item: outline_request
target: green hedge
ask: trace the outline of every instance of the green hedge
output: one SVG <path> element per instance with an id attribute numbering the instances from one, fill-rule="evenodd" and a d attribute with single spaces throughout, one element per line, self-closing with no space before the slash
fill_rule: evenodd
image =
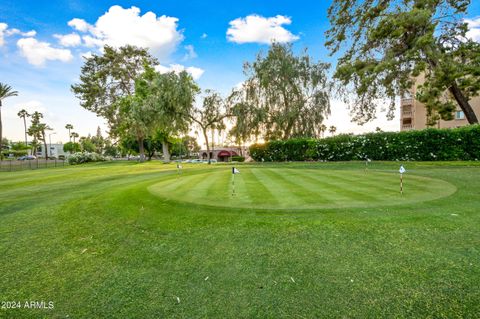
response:
<path id="1" fill-rule="evenodd" d="M 471 125 L 453 129 L 434 129 L 416 130 L 401 132 L 389 132 L 371 133 L 363 135 L 341 135 L 320 139 L 293 139 L 282 141 L 272 141 L 265 144 L 255 144 L 250 147 L 250 156 L 257 161 L 307 161 L 311 160 L 332 161 L 339 161 L 362 160 L 368 158 L 372 160 L 386 160 L 390 161 L 401 160 L 429 161 L 446 160 L 480 160 L 480 125 Z"/>
<path id="2" fill-rule="evenodd" d="M 241 156 L 232 156 L 232 161 L 237 162 L 243 162 L 245 161 L 245 157 Z"/>

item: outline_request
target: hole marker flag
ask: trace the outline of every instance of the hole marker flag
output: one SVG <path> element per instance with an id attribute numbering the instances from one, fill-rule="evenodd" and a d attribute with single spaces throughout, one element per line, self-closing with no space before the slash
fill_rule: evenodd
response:
<path id="1" fill-rule="evenodd" d="M 400 176 L 400 192 L 403 196 L 403 175 L 406 171 L 406 169 L 402 166 L 404 165 L 401 165 L 399 170 Z"/>
<path id="2" fill-rule="evenodd" d="M 235 196 L 235 181 L 234 183 L 235 178 L 235 174 L 239 174 L 240 172 L 239 170 L 234 167 L 232 167 L 232 196 Z"/>
<path id="3" fill-rule="evenodd" d="M 177 164 L 177 169 L 182 169 L 183 168 L 181 164 Z"/>

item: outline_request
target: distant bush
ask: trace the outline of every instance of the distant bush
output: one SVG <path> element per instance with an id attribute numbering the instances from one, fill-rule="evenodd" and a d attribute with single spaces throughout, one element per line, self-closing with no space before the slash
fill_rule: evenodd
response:
<path id="1" fill-rule="evenodd" d="M 103 156 L 97 153 L 83 152 L 78 152 L 68 156 L 67 159 L 69 164 L 74 165 L 92 162 L 98 162 L 110 160 L 110 158 L 108 157 Z"/>
<path id="2" fill-rule="evenodd" d="M 239 162 L 243 162 L 245 161 L 245 157 L 241 156 L 232 156 L 231 159 L 232 161 Z"/>
<path id="3" fill-rule="evenodd" d="M 64 152 L 68 152 L 72 154 L 75 153 L 80 152 L 81 148 L 80 144 L 78 143 L 68 142 L 64 144 L 63 149 Z"/>
<path id="4" fill-rule="evenodd" d="M 284 141 L 272 141 L 265 144 L 255 144 L 250 147 L 250 156 L 257 161 L 306 161 L 310 160 L 339 161 L 362 160 L 367 158 L 374 160 L 430 161 L 449 160 L 480 160 L 480 125 L 472 125 L 453 129 L 430 129 L 399 132 L 387 132 L 371 133 L 363 135 L 341 135 L 320 139 L 292 139 Z"/>

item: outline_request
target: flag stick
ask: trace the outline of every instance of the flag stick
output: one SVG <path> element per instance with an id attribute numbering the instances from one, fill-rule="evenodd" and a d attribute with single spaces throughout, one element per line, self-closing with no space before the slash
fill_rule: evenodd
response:
<path id="1" fill-rule="evenodd" d="M 402 196 L 403 194 L 403 174 L 400 174 L 400 192 Z"/>
<path id="2" fill-rule="evenodd" d="M 233 175 L 232 178 L 232 196 L 235 196 L 235 181 L 234 183 L 235 178 L 235 174 L 231 174 Z"/>

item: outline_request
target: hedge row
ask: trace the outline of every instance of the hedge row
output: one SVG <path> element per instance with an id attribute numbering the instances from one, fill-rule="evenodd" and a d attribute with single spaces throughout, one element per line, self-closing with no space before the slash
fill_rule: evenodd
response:
<path id="1" fill-rule="evenodd" d="M 387 132 L 371 133 L 363 135 L 341 135 L 320 139 L 293 139 L 282 141 L 272 141 L 265 144 L 255 144 L 250 147 L 250 156 L 257 161 L 339 161 L 362 160 L 368 159 L 393 161 L 398 160 L 405 161 L 476 160 L 480 160 L 480 125 L 472 125 L 453 129 L 434 129 L 416 130 L 401 132 Z"/>

